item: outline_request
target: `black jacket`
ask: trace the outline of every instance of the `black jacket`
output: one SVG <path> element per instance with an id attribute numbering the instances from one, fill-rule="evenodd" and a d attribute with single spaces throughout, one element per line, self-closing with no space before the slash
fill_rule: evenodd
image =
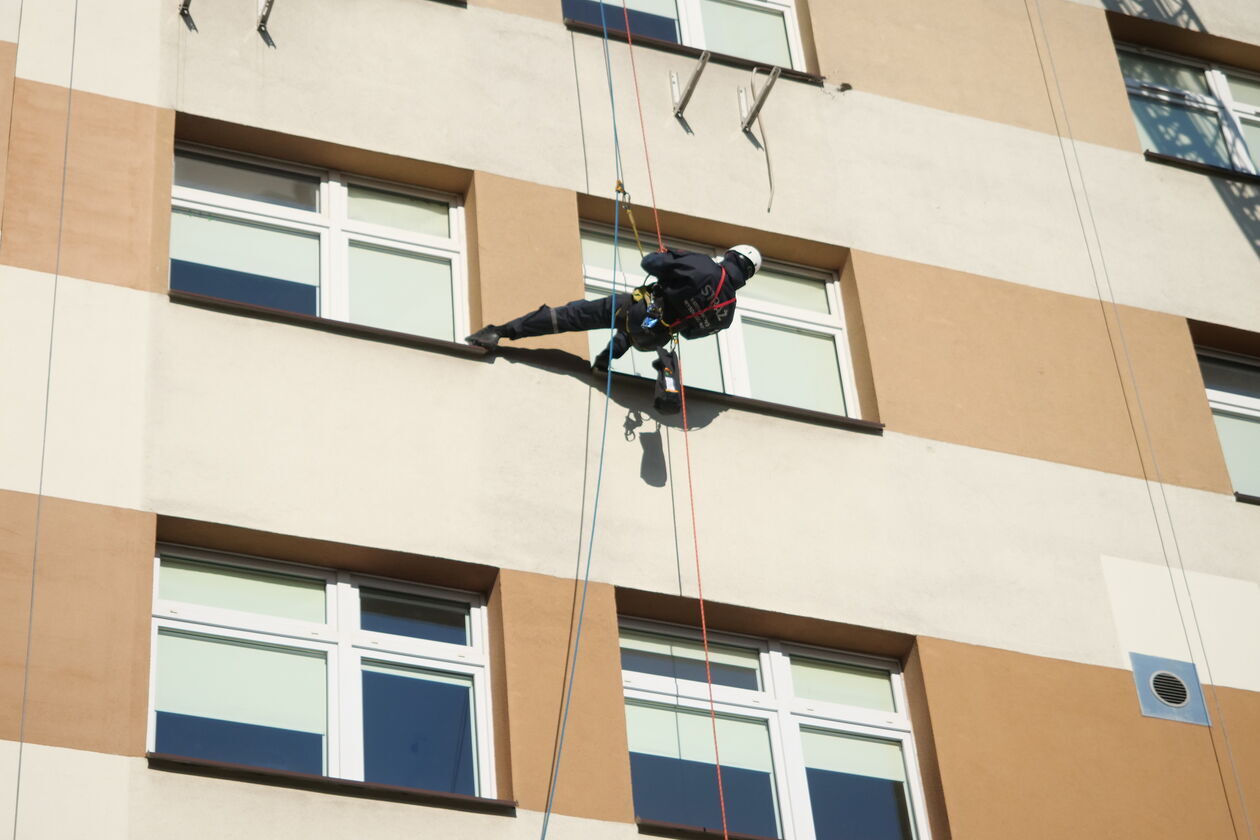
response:
<path id="1" fill-rule="evenodd" d="M 679 250 L 650 253 L 641 262 L 642 269 L 657 279 L 654 290 L 662 305 L 663 320 L 685 338 L 692 339 L 710 335 L 729 326 L 733 320 L 736 292 L 748 279 L 734 260 L 724 258 L 719 265 L 710 256 Z M 725 280 L 721 279 L 725 268 Z"/>

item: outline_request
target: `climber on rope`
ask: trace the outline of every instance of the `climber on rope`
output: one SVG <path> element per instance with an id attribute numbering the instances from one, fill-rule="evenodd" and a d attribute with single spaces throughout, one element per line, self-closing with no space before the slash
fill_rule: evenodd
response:
<path id="1" fill-rule="evenodd" d="M 619 293 L 594 300 L 577 300 L 558 307 L 546 306 L 501 325 L 488 325 L 465 338 L 467 343 L 493 351 L 501 339 L 515 339 L 559 333 L 599 329 L 615 322 L 615 332 L 608 346 L 598 354 L 592 365 L 597 371 L 606 371 L 611 359 L 621 358 L 632 346 L 640 351 L 658 351 L 658 407 L 667 410 L 669 398 L 661 405 L 661 390 L 677 392 L 665 381 L 667 368 L 672 380 L 678 361 L 668 347 L 675 334 L 691 340 L 706 337 L 728 327 L 732 323 L 737 291 L 761 268 L 761 255 L 754 246 L 743 244 L 729 248 L 721 258 L 671 248 L 646 255 L 641 262 L 642 269 L 657 280 L 625 293 Z"/>

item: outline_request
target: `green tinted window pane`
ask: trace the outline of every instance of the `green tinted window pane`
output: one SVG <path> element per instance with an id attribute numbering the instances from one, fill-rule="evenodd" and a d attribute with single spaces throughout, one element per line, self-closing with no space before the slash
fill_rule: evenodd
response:
<path id="1" fill-rule="evenodd" d="M 283 575 L 173 558 L 163 557 L 160 566 L 158 592 L 161 599 L 323 624 L 326 619 L 326 590 L 322 580 Z"/>
<path id="2" fill-rule="evenodd" d="M 1256 170 L 1260 172 L 1260 121 L 1255 122 L 1242 118 L 1241 123 L 1242 133 L 1251 161 Z"/>
<path id="3" fill-rule="evenodd" d="M 763 267 L 739 292 L 740 299 L 752 299 L 824 314 L 830 314 L 830 305 L 828 300 L 826 283 L 820 280 Z"/>
<path id="4" fill-rule="evenodd" d="M 758 322 L 744 318 L 743 331 L 752 398 L 834 414 L 843 415 L 846 411 L 834 339 L 828 335 Z"/>
<path id="5" fill-rule="evenodd" d="M 162 629 L 158 635 L 156 711 L 322 735 L 327 733 L 326 664 L 322 654 L 199 635 L 178 633 Z"/>
<path id="6" fill-rule="evenodd" d="M 708 712 L 654 706 L 628 702 L 626 710 L 630 752 L 714 764 L 714 744 L 712 723 Z M 764 722 L 719 715 L 717 719 L 718 743 L 723 767 L 734 767 L 765 772 L 773 771 L 768 732 Z"/>
<path id="7" fill-rule="evenodd" d="M 1213 390 L 1260 399 L 1260 367 L 1221 359 L 1201 357 L 1199 361 L 1206 387 Z"/>
<path id="8" fill-rule="evenodd" d="M 303 210 L 318 211 L 320 178 L 296 175 L 275 170 L 181 152 L 175 156 L 174 181 L 176 186 L 198 189 Z"/>
<path id="9" fill-rule="evenodd" d="M 448 602 L 391 592 L 360 589 L 360 627 L 365 630 L 461 645 L 469 644 L 470 609 L 466 603 Z"/>
<path id="10" fill-rule="evenodd" d="M 1221 129 L 1219 117 L 1212 112 L 1159 101 L 1131 94 L 1130 103 L 1137 125 L 1140 141 L 1145 149 L 1193 161 L 1229 168 L 1231 164 Z"/>
<path id="11" fill-rule="evenodd" d="M 622 670 L 701 682 L 706 681 L 704 648 L 703 643 L 632 631 L 623 631 L 621 635 Z M 724 645 L 709 645 L 709 668 L 714 684 L 761 691 L 760 660 L 757 650 Z"/>
<path id="12" fill-rule="evenodd" d="M 895 711 L 890 673 L 879 669 L 825 662 L 793 656 L 791 660 L 791 666 L 794 694 L 801 698 L 891 712 Z"/>
<path id="13" fill-rule="evenodd" d="M 724 391 L 719 349 L 716 336 L 711 336 L 697 340 L 683 340 L 680 365 L 686 386 L 720 392 Z M 652 364 L 658 357 L 655 351 L 642 352 L 632 348 L 611 366 L 614 372 L 652 379 L 656 379 L 657 373 Z M 587 332 L 589 357 L 592 361 L 609 343 L 609 328 L 602 328 Z M 588 301 L 607 296 L 606 292 L 587 287 L 585 296 Z"/>
<path id="14" fill-rule="evenodd" d="M 801 733 L 806 765 L 809 768 L 904 782 L 906 778 L 905 765 L 900 744 L 894 742 L 843 734 L 803 729 Z"/>
<path id="15" fill-rule="evenodd" d="M 350 184 L 348 188 L 349 214 L 352 219 L 405 230 L 420 234 L 446 238 L 450 236 L 449 215 L 449 206 L 446 202 L 424 199 Z"/>
<path id="16" fill-rule="evenodd" d="M 447 340 L 454 340 L 454 316 L 451 263 L 443 259 L 399 252 L 352 242 L 349 249 L 350 281 L 350 322 L 379 328 Z"/>
<path id="17" fill-rule="evenodd" d="M 172 212 L 171 235 L 171 258 L 251 275 L 314 286 L 319 286 L 320 260 L 318 235 L 302 233 L 201 214 L 176 207 Z"/>
<path id="18" fill-rule="evenodd" d="M 1260 419 L 1231 415 L 1215 408 L 1213 412 L 1222 448 L 1234 488 L 1237 492 L 1260 497 Z"/>
<path id="19" fill-rule="evenodd" d="M 710 50 L 783 67 L 792 67 L 785 17 L 782 12 L 725 0 L 701 0 L 701 10 L 706 46 Z"/>
<path id="20" fill-rule="evenodd" d="M 1129 80 L 1206 95 L 1210 95 L 1210 90 L 1203 70 L 1183 64 L 1127 52 L 1119 52 L 1119 62 L 1124 76 Z"/>
<path id="21" fill-rule="evenodd" d="M 1228 84 L 1232 95 L 1236 102 L 1260 108 L 1260 81 L 1248 78 L 1243 78 L 1232 75 L 1228 77 Z"/>
<path id="22" fill-rule="evenodd" d="M 640 268 L 642 258 L 630 230 L 623 230 L 618 242 L 617 253 L 619 275 L 624 274 L 625 278 L 618 276 L 617 281 L 620 285 L 623 281 L 633 287 L 641 285 L 645 282 L 646 276 Z M 614 254 L 612 235 L 585 231 L 582 234 L 582 248 L 584 265 L 590 268 L 612 271 Z"/>
<path id="23" fill-rule="evenodd" d="M 812 815 L 817 840 L 847 840 L 855 836 L 848 829 L 855 824 L 863 827 L 860 836 L 885 840 L 912 840 L 915 836 L 901 746 L 894 742 L 837 733 L 802 729 L 801 734 Z"/>

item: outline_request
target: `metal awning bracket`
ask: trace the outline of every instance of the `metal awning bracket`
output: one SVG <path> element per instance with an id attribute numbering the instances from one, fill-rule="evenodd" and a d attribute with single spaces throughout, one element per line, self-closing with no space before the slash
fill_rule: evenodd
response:
<path id="1" fill-rule="evenodd" d="M 274 0 L 263 0 L 263 4 L 260 13 L 257 26 L 257 30 L 261 33 L 266 33 L 269 19 L 273 8 Z"/>
<path id="2" fill-rule="evenodd" d="M 670 79 L 674 116 L 682 119 L 686 107 L 709 60 L 711 55 L 709 51 L 703 51 L 685 87 L 680 92 L 679 79 L 677 72 L 670 71 Z"/>
<path id="3" fill-rule="evenodd" d="M 748 104 L 748 95 L 744 88 L 739 88 L 738 92 L 742 131 L 747 132 L 758 117 L 766 101 L 771 90 L 781 73 L 781 67 L 774 67 L 770 72 L 767 83 L 763 89 L 758 93 L 755 87 L 757 68 L 754 68 L 749 87 L 754 100 L 750 108 Z"/>
<path id="4" fill-rule="evenodd" d="M 191 0 L 181 0 L 179 10 L 179 14 L 184 17 L 190 16 L 190 8 Z"/>

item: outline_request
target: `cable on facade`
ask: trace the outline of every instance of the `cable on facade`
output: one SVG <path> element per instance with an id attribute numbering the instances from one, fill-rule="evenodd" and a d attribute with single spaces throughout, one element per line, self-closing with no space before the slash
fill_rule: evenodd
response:
<path id="1" fill-rule="evenodd" d="M 553 758 L 546 803 L 540 833 L 540 840 L 546 840 L 553 809 L 578 663 L 596 534 L 606 448 L 608 422 L 611 400 L 612 366 L 611 358 L 605 374 L 605 403 L 601 434 L 601 440 L 591 518 L 591 529 L 586 553 L 576 625 L 573 635 L 572 655 L 567 670 L 561 708 L 561 719 Z M 619 206 L 624 192 L 621 154 L 616 114 L 615 92 L 613 82 L 607 25 L 603 2 L 600 6 L 603 33 L 603 47 L 612 121 L 616 183 L 615 202 Z M 614 207 L 613 256 L 613 293 L 615 301 L 619 260 L 620 212 Z M 615 317 L 616 305 L 610 308 L 609 338 L 611 343 L 616 333 Z"/>
<path id="2" fill-rule="evenodd" d="M 42 516 L 50 405 L 53 375 L 54 342 L 61 263 L 70 136 L 73 110 L 73 91 L 79 8 L 79 1 L 75 0 L 73 12 L 67 92 L 67 107 L 65 128 L 63 138 L 63 158 L 59 200 L 56 255 L 50 309 L 49 332 L 39 466 L 33 540 L 30 589 L 23 670 L 23 679 L 14 793 L 12 838 L 17 839 L 20 816 L 26 721 L 29 702 L 30 675 Z M 21 39 L 21 20 L 25 0 L 19 7 L 18 39 Z M 16 90 L 17 67 L 15 59 L 14 86 Z M 10 139 L 14 115 L 10 114 Z M 17 101 L 11 98 L 11 108 Z"/>
<path id="3" fill-rule="evenodd" d="M 626 0 L 622 0 L 624 22 L 629 54 L 631 62 L 632 75 L 641 131 L 649 189 L 654 217 L 659 251 L 665 251 L 655 193 L 649 150 L 642 105 L 637 75 L 637 69 L 634 56 L 633 39 Z M 601 17 L 603 14 L 603 7 L 601 3 Z M 608 32 L 605 28 L 605 37 Z"/>
<path id="4" fill-rule="evenodd" d="M 714 752 L 714 760 L 723 838 L 728 840 L 729 833 L 718 737 L 716 709 L 714 697 L 705 605 L 703 594 L 691 459 L 690 454 L 685 385 L 682 375 L 680 342 L 675 334 L 673 338 L 674 351 L 679 357 L 678 370 L 691 518 L 702 641 Z M 659 250 L 665 250 L 654 188 L 648 142 L 634 56 L 633 41 L 626 0 L 622 0 L 623 14 L 637 107 L 639 118 L 647 173 Z M 607 39 L 607 31 L 605 27 L 605 44 Z"/>
<path id="5" fill-rule="evenodd" d="M 1188 654 L 1193 662 L 1194 650 L 1189 627 L 1177 593 L 1172 562 L 1159 517 L 1159 507 L 1163 508 L 1203 660 L 1209 690 L 1212 696 L 1248 835 L 1255 837 L 1225 718 L 1211 670 L 1209 656 L 1203 637 L 1183 556 L 1177 539 L 1174 520 L 1136 374 L 1106 262 L 1104 250 L 1073 131 L 1040 1 L 1034 0 L 1041 32 L 1046 44 L 1046 54 L 1043 58 L 1028 0 L 1023 0 L 1071 193 L 1117 375 L 1163 558 L 1167 569 Z M 1084 212 L 1078 198 L 1049 81 L 1052 75 L 1070 145 L 1085 206 Z M 1209 725 L 1208 734 L 1234 836 L 1238 837 L 1237 823 L 1230 799 L 1222 761 Z M 1085 219 L 1087 213 L 1098 252 L 1098 264 L 1095 263 Z M 1150 453 L 1152 478 L 1142 454 L 1143 438 Z M 1133 392 L 1132 402 L 1124 387 L 1126 370 Z M 1114 335 L 1107 315 L 1108 303 L 1116 325 Z M 1160 500 L 1158 504 L 1151 483 L 1158 485 Z M 1105 301 L 1103 285 L 1099 278 L 1099 266 L 1106 284 Z M 1124 358 L 1123 368 L 1116 339 Z"/>

